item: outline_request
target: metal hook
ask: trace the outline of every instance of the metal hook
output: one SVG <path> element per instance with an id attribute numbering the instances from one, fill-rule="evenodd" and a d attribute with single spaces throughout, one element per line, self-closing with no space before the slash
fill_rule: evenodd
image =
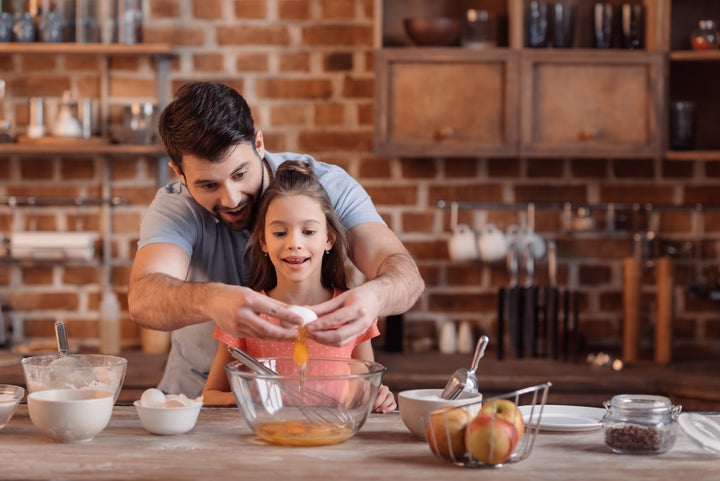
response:
<path id="1" fill-rule="evenodd" d="M 531 241 L 525 244 L 525 267 L 527 276 L 525 284 L 527 288 L 534 284 L 535 262 L 535 258 L 534 247 Z"/>
<path id="2" fill-rule="evenodd" d="M 548 279 L 551 287 L 557 287 L 557 246 L 555 240 L 550 240 L 547 242 L 548 258 Z"/>
<path id="3" fill-rule="evenodd" d="M 506 261 L 507 261 L 507 269 L 509 270 L 511 277 L 510 283 L 511 287 L 517 286 L 519 282 L 518 261 L 518 249 L 517 242 L 513 241 L 510 246 L 508 250 Z"/>

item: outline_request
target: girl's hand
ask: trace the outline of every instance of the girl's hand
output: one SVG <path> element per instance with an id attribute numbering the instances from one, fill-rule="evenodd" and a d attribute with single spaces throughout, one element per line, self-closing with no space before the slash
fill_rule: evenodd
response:
<path id="1" fill-rule="evenodd" d="M 394 396 L 387 386 L 381 385 L 377 396 L 375 400 L 373 408 L 373 412 L 382 413 L 386 413 L 394 411 L 397 407 L 396 400 L 395 402 Z"/>

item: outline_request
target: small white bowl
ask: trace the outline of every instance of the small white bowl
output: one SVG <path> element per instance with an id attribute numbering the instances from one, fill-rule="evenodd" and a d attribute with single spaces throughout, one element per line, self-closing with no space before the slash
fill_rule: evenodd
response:
<path id="1" fill-rule="evenodd" d="M 21 399 L 23 398 L 25 390 L 19 386 L 4 384 L 0 384 L 0 429 L 2 429 L 10 420 Z"/>
<path id="2" fill-rule="evenodd" d="M 175 435 L 184 433 L 190 431 L 194 427 L 203 404 L 200 402 L 192 402 L 190 405 L 182 407 L 155 407 L 143 406 L 139 400 L 133 403 L 136 409 L 142 425 L 144 429 L 151 433 L 161 435 Z"/>
<path id="3" fill-rule="evenodd" d="M 440 397 L 443 389 L 417 389 L 415 390 L 408 390 L 400 392 L 398 396 L 398 405 L 401 418 L 408 429 L 419 438 L 425 439 L 425 423 L 424 419 L 431 411 L 450 406 L 455 407 L 478 402 L 482 400 L 482 394 L 479 393 L 475 396 L 452 400 L 447 400 Z M 477 403 L 477 409 L 480 410 L 480 403 Z"/>
<path id="4" fill-rule="evenodd" d="M 73 443 L 90 441 L 107 426 L 112 415 L 114 400 L 114 393 L 102 390 L 70 389 L 58 389 L 33 392 L 28 395 L 28 408 L 30 417 L 33 424 L 39 431 L 56 441 L 66 443 Z"/>

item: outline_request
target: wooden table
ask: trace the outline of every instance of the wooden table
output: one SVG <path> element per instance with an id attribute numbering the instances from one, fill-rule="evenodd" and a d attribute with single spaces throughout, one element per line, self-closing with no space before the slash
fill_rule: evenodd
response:
<path id="1" fill-rule="evenodd" d="M 518 463 L 497 469 L 470 469 L 453 466 L 434 457 L 426 443 L 414 437 L 403 425 L 398 414 L 371 414 L 364 428 L 353 438 L 337 445 L 307 448 L 274 446 L 254 438 L 236 408 L 203 408 L 195 428 L 188 433 L 176 436 L 156 436 L 143 431 L 133 406 L 116 406 L 109 426 L 90 442 L 78 444 L 55 443 L 37 432 L 29 419 L 26 405 L 21 404 L 10 422 L 0 433 L 0 449 L 3 461 L 0 478 L 16 480 L 84 480 L 217 479 L 316 480 L 325 479 L 348 480 L 387 479 L 395 481 L 488 479 L 515 481 L 536 480 L 602 480 L 693 479 L 697 480 L 716 479 L 720 458 L 702 452 L 681 433 L 671 452 L 657 456 L 615 455 L 603 444 L 602 430 L 578 433 L 539 433 L 531 456 Z"/>

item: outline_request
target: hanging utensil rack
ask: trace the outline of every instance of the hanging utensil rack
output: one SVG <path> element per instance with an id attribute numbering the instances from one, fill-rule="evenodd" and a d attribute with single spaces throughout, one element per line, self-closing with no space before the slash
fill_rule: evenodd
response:
<path id="1" fill-rule="evenodd" d="M 4 197 L 0 197 L 0 205 L 4 206 L 13 207 L 53 206 L 99 206 L 104 205 L 117 206 L 128 205 L 127 199 L 121 197 L 99 198 L 77 197 L 37 197 L 31 196 L 27 197 L 9 196 Z"/>
<path id="2" fill-rule="evenodd" d="M 720 203 L 667 204 L 651 203 L 590 203 L 568 202 L 500 202 L 478 201 L 454 201 L 440 200 L 435 203 L 438 208 L 450 208 L 455 204 L 459 209 L 482 210 L 525 210 L 532 208 L 539 210 L 562 210 L 568 208 L 575 210 L 582 208 L 605 211 L 632 211 L 636 212 L 671 211 L 711 211 L 720 210 Z"/>

